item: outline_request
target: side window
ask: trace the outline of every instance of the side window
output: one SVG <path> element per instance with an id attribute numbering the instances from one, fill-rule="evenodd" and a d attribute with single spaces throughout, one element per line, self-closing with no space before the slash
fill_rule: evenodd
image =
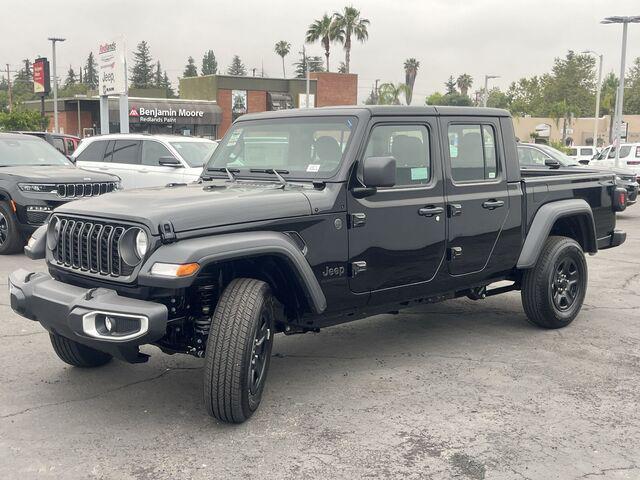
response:
<path id="1" fill-rule="evenodd" d="M 65 152 L 63 139 L 59 138 L 52 138 L 53 146 L 62 153 L 64 154 Z"/>
<path id="2" fill-rule="evenodd" d="M 139 164 L 138 153 L 140 142 L 136 140 L 116 140 L 110 153 L 112 163 L 131 164 Z"/>
<path id="3" fill-rule="evenodd" d="M 150 166 L 159 166 L 159 159 L 162 157 L 175 157 L 165 146 L 158 142 L 154 141 L 142 141 L 142 164 Z"/>
<path id="4" fill-rule="evenodd" d="M 640 146 L 638 146 L 636 147 L 635 156 L 636 158 L 640 158 Z"/>
<path id="5" fill-rule="evenodd" d="M 373 128 L 365 153 L 365 157 L 392 156 L 396 159 L 396 187 L 420 185 L 428 184 L 431 174 L 429 132 L 425 125 L 380 125 Z"/>
<path id="6" fill-rule="evenodd" d="M 65 139 L 67 154 L 70 155 L 75 151 L 75 144 L 73 140 L 71 139 Z"/>
<path id="7" fill-rule="evenodd" d="M 631 146 L 629 145 L 624 146 L 624 145 L 620 147 L 620 151 L 619 156 L 620 158 L 624 158 L 628 157 L 631 151 Z"/>
<path id="8" fill-rule="evenodd" d="M 521 166 L 537 166 L 535 167 L 545 166 L 545 158 L 544 154 L 537 149 L 523 146 L 518 147 L 519 162 Z"/>
<path id="9" fill-rule="evenodd" d="M 580 149 L 580 155 L 583 156 L 592 156 L 593 154 L 593 152 L 591 148 L 584 148 Z"/>
<path id="10" fill-rule="evenodd" d="M 544 167 L 546 164 L 546 159 L 549 157 L 539 150 L 535 148 L 531 148 L 532 154 L 532 160 L 534 165 Z"/>
<path id="11" fill-rule="evenodd" d="M 100 162 L 104 161 L 105 148 L 108 142 L 106 141 L 95 141 L 88 144 L 86 148 L 82 151 L 79 154 L 76 158 L 77 161 L 96 162 Z"/>
<path id="12" fill-rule="evenodd" d="M 497 159 L 495 132 L 492 126 L 476 124 L 451 124 L 448 129 L 449 145 L 452 177 L 454 181 L 461 182 L 493 180 L 499 176 L 499 167 Z"/>

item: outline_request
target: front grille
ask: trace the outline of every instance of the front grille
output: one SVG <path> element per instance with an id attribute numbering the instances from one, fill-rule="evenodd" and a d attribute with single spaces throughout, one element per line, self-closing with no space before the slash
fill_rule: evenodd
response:
<path id="1" fill-rule="evenodd" d="M 33 211 L 27 210 L 27 219 L 28 223 L 36 225 L 40 225 L 45 223 L 51 213 L 50 211 Z"/>
<path id="2" fill-rule="evenodd" d="M 118 277 L 132 275 L 134 268 L 123 262 L 119 254 L 118 243 L 120 238 L 129 227 L 112 223 L 92 221 L 76 218 L 59 218 L 59 238 L 53 254 L 54 264 L 65 267 L 104 276 Z"/>
<path id="3" fill-rule="evenodd" d="M 100 183 L 85 183 L 57 184 L 57 193 L 60 198 L 76 198 L 96 196 L 106 193 L 114 191 L 116 187 L 116 182 L 102 182 Z"/>

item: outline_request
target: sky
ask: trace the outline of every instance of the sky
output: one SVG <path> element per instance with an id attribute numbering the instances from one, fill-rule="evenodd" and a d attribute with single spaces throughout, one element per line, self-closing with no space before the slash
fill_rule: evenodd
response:
<path id="1" fill-rule="evenodd" d="M 404 59 L 414 57 L 421 62 L 414 89 L 414 104 L 424 104 L 424 98 L 435 91 L 443 91 L 448 75 L 470 74 L 474 79 L 473 90 L 481 88 L 485 74 L 500 75 L 491 84 L 505 89 L 516 79 L 550 71 L 555 57 L 564 56 L 568 50 L 580 51 L 589 49 L 604 54 L 604 72 L 619 72 L 622 25 L 600 25 L 601 18 L 612 15 L 640 15 L 640 0 L 353 0 L 352 4 L 370 21 L 369 39 L 365 44 L 353 43 L 350 72 L 359 74 L 359 101 L 365 100 L 375 81 L 404 82 Z M 292 53 L 286 58 L 288 75 L 304 41 L 305 32 L 314 19 L 341 9 L 349 3 L 344 1 L 273 0 L 267 1 L 250 0 L 154 0 L 91 2 L 84 0 L 32 0 L 13 4 L 0 15 L 0 67 L 18 69 L 22 59 L 51 55 L 50 36 L 60 36 L 68 39 L 58 46 L 58 76 L 63 80 L 70 65 L 77 71 L 91 50 L 97 51 L 98 44 L 120 35 L 125 35 L 129 56 L 142 39 L 149 43 L 154 60 L 159 60 L 176 87 L 189 55 L 200 65 L 203 53 L 210 48 L 215 52 L 220 69 L 226 70 L 234 54 L 239 54 L 250 73 L 253 67 L 271 77 L 282 77 L 281 59 L 272 51 L 276 41 L 285 40 L 292 44 Z M 629 25 L 627 64 L 640 55 L 640 23 Z M 342 45 L 332 44 L 330 60 L 333 71 L 344 58 Z M 307 47 L 310 55 L 323 55 L 322 46 L 315 44 Z"/>

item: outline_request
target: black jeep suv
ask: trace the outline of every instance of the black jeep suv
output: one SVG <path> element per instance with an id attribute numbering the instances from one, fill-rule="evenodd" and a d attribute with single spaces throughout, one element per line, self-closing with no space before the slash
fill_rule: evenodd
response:
<path id="1" fill-rule="evenodd" d="M 79 367 L 98 367 L 115 357 L 134 363 L 148 359 L 137 347 L 152 343 L 167 353 L 185 353 L 204 358 L 204 402 L 209 413 L 225 422 L 243 422 L 258 408 L 265 384 L 275 333 L 302 333 L 380 313 L 463 296 L 477 300 L 517 289 L 530 322 L 544 328 L 561 328 L 571 323 L 580 311 L 587 288 L 586 254 L 623 244 L 626 234 L 616 229 L 616 212 L 625 208 L 626 191 L 616 187 L 614 174 L 561 169 L 521 176 L 511 117 L 504 110 L 443 107 L 347 107 L 275 112 L 242 116 L 234 123 L 206 166 L 200 184 L 126 191 L 60 207 L 26 250 L 32 258 L 46 258 L 49 274 L 18 270 L 10 275 L 11 308 L 26 318 L 39 321 L 50 333 L 54 350 L 63 361 Z"/>
<path id="2" fill-rule="evenodd" d="M 119 178 L 113 175 L 90 172 L 79 169 L 55 148 L 40 138 L 28 135 L 0 133 L 0 255 L 22 251 L 26 238 L 37 228 L 46 222 L 54 208 L 68 201 L 83 197 L 95 196 L 118 189 Z"/>

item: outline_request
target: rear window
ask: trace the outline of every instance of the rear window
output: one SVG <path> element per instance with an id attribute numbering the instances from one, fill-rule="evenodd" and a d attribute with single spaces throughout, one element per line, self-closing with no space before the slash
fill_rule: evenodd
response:
<path id="1" fill-rule="evenodd" d="M 580 155 L 583 156 L 589 156 L 593 153 L 591 148 L 583 148 L 581 149 L 580 150 Z"/>
<path id="2" fill-rule="evenodd" d="M 108 141 L 95 141 L 88 144 L 86 148 L 81 151 L 76 158 L 76 161 L 97 162 L 103 162 L 104 160 L 105 149 Z"/>
<path id="3" fill-rule="evenodd" d="M 578 155 L 577 151 L 578 152 L 576 148 L 573 148 L 569 149 L 569 156 L 576 156 Z"/>
<path id="4" fill-rule="evenodd" d="M 111 151 L 107 155 L 106 161 L 109 161 L 113 163 L 128 164 L 140 164 L 138 153 L 140 142 L 136 140 L 116 140 Z"/>

